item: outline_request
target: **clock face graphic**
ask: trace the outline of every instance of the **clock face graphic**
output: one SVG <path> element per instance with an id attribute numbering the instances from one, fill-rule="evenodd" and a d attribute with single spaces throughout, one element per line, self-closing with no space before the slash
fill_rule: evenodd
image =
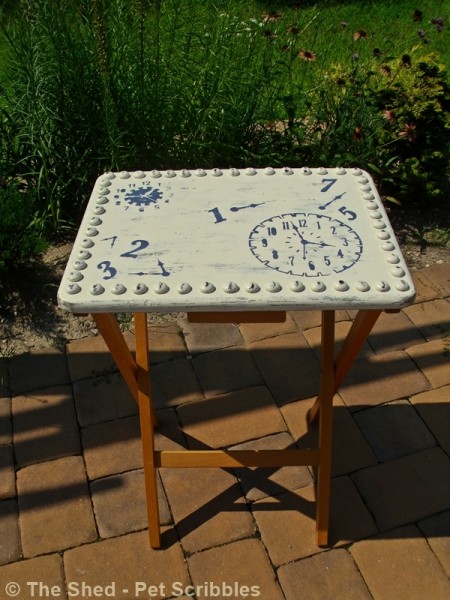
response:
<path id="1" fill-rule="evenodd" d="M 334 273 L 340 273 L 352 267 L 360 258 L 363 244 L 358 234 L 348 225 L 338 220 L 325 215 L 308 212 L 293 212 L 274 216 L 263 221 L 252 230 L 249 237 L 249 247 L 254 256 L 267 267 L 289 275 L 312 277 L 325 276 Z"/>

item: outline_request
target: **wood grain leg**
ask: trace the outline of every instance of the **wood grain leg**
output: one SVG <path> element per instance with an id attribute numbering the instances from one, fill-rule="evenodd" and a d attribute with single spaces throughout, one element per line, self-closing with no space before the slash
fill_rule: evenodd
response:
<path id="1" fill-rule="evenodd" d="M 136 345 L 136 356 L 139 412 L 143 455 L 145 484 L 147 505 L 147 513 L 150 544 L 152 548 L 159 548 L 161 544 L 158 500 L 157 477 L 157 469 L 155 464 L 154 435 L 153 429 L 156 417 L 151 400 L 150 385 L 147 318 L 145 313 L 134 313 Z"/>
<path id="2" fill-rule="evenodd" d="M 350 330 L 337 356 L 334 368 L 334 387 L 333 394 L 337 392 L 359 353 L 361 348 L 367 339 L 373 327 L 381 314 L 382 310 L 360 310 L 354 320 Z M 311 423 L 317 421 L 319 416 L 320 404 L 318 397 L 308 414 L 308 418 Z"/>
<path id="3" fill-rule="evenodd" d="M 373 327 L 381 314 L 382 310 L 360 310 L 357 315 L 347 336 L 337 356 L 335 367 L 335 393 L 338 390 L 359 353 L 361 348 L 366 341 Z"/>
<path id="4" fill-rule="evenodd" d="M 101 314 L 93 313 L 92 317 L 110 352 L 132 395 L 138 402 L 138 391 L 136 363 L 131 353 L 125 340 L 116 318 L 114 314 Z"/>
<path id="5" fill-rule="evenodd" d="M 334 340 L 335 312 L 331 311 L 322 311 L 321 354 L 321 375 L 319 401 L 320 405 L 319 434 L 319 446 L 320 462 L 318 470 L 316 519 L 317 541 L 319 546 L 326 546 L 328 542 L 330 495 L 332 451 L 332 429 L 334 385 Z"/>

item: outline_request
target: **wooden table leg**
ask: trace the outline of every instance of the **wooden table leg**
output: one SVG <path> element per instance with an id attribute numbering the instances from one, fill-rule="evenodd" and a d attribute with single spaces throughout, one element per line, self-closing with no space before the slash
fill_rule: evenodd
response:
<path id="1" fill-rule="evenodd" d="M 334 338 L 335 314 L 333 310 L 322 311 L 321 354 L 321 372 L 319 401 L 320 407 L 319 430 L 319 450 L 320 460 L 318 470 L 318 477 L 316 499 L 316 518 L 317 542 L 319 546 L 327 546 L 328 540 L 330 494 L 332 449 L 332 428 L 334 385 Z"/>
<path id="2" fill-rule="evenodd" d="M 372 310 L 360 310 L 354 320 L 350 330 L 337 356 L 334 367 L 334 384 L 333 395 L 337 392 L 356 358 L 362 346 L 367 339 L 373 327 L 381 314 L 381 310 L 374 309 Z M 310 422 L 314 422 L 318 419 L 320 407 L 319 396 L 307 415 Z"/>
<path id="3" fill-rule="evenodd" d="M 147 512 L 150 544 L 152 548 L 159 548 L 161 544 L 160 533 L 158 500 L 157 477 L 157 469 L 155 464 L 154 439 L 154 429 L 155 415 L 151 400 L 148 346 L 148 338 L 147 317 L 145 313 L 134 313 L 136 346 L 136 356 L 139 412 L 140 420 L 141 438 L 143 454 L 145 484 L 147 505 Z"/>
<path id="4" fill-rule="evenodd" d="M 360 310 L 355 318 L 354 322 L 341 348 L 336 359 L 335 370 L 335 393 L 338 390 L 365 342 L 382 311 L 380 310 Z"/>
<path id="5" fill-rule="evenodd" d="M 138 391 L 136 363 L 131 353 L 125 340 L 116 318 L 114 314 L 93 313 L 92 317 L 112 356 L 129 389 L 136 401 L 138 400 Z"/>
<path id="6" fill-rule="evenodd" d="M 208 454 L 202 462 L 198 456 L 191 461 L 183 455 L 193 455 L 192 451 L 183 453 L 155 452 L 154 443 L 154 428 L 157 424 L 157 417 L 151 401 L 147 318 L 145 313 L 134 313 L 136 346 L 136 361 L 132 356 L 113 314 L 92 314 L 94 320 L 131 392 L 138 402 L 139 408 L 144 467 L 150 546 L 158 549 L 161 544 L 158 501 L 157 478 L 157 466 L 164 463 L 164 466 L 176 466 L 179 459 L 181 466 L 227 466 L 232 457 L 222 455 L 227 453 L 222 452 L 216 457 L 217 452 L 212 451 L 201 454 Z M 309 420 L 313 421 L 319 418 L 319 441 L 318 460 L 315 453 L 308 457 L 309 463 L 318 465 L 316 522 L 318 546 L 326 546 L 328 541 L 332 446 L 332 415 L 333 398 L 382 311 L 378 310 L 363 310 L 358 313 L 335 361 L 334 360 L 334 344 L 335 310 L 322 311 L 321 368 L 320 394 L 309 413 Z M 250 456 L 249 463 L 260 464 L 260 460 Z M 291 464 L 303 464 L 306 457 Z M 277 465 L 280 460 L 289 457 L 277 457 Z M 270 456 L 271 463 L 276 459 Z M 244 465 L 247 460 L 243 457 Z"/>
<path id="7" fill-rule="evenodd" d="M 108 347 L 115 362 L 133 396 L 138 403 L 143 454 L 144 471 L 150 544 L 152 548 L 160 548 L 159 510 L 158 506 L 157 473 L 155 465 L 154 442 L 154 427 L 158 425 L 157 416 L 151 401 L 148 344 L 148 336 L 147 319 L 145 313 L 135 313 L 136 360 L 134 360 L 118 324 L 116 317 L 112 314 L 91 314 L 98 329 Z"/>

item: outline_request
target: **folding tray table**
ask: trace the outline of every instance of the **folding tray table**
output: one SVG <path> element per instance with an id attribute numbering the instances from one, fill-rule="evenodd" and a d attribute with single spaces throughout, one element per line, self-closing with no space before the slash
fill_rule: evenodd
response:
<path id="1" fill-rule="evenodd" d="M 287 168 L 143 171 L 106 173 L 96 181 L 58 292 L 59 306 L 75 313 L 91 313 L 139 408 L 144 465 L 150 545 L 160 547 L 160 537 L 156 477 L 158 467 L 236 467 L 310 465 L 318 468 L 316 521 L 318 545 L 328 544 L 332 434 L 332 399 L 382 311 L 397 311 L 412 302 L 416 291 L 371 175 L 358 168 L 307 168 L 295 169 Z M 282 322 L 286 310 L 321 310 L 322 314 L 320 391 L 308 418 L 319 423 L 319 447 L 306 450 L 200 450 L 155 451 L 153 429 L 159 423 L 151 401 L 147 322 L 147 312 L 186 312 L 192 322 Z M 334 351 L 334 314 L 337 309 L 359 310 L 335 360 Z M 126 312 L 135 314 L 136 358 L 130 353 L 114 314 Z"/>

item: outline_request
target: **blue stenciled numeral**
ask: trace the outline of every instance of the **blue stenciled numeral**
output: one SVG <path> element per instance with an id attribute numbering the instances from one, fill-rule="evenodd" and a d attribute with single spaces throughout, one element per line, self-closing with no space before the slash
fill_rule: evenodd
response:
<path id="1" fill-rule="evenodd" d="M 345 216 L 347 217 L 349 221 L 355 220 L 357 218 L 357 214 L 354 212 L 348 209 L 344 206 L 343 206 L 339 208 L 339 212 L 340 212 Z"/>
<path id="2" fill-rule="evenodd" d="M 325 192 L 329 190 L 334 184 L 337 180 L 337 179 L 328 178 L 324 178 L 323 180 L 322 178 L 322 183 L 329 182 L 319 191 L 324 192 Z"/>
<path id="3" fill-rule="evenodd" d="M 97 268 L 103 270 L 104 274 L 108 274 L 103 277 L 104 280 L 108 280 L 114 278 L 117 273 L 117 269 L 111 266 L 111 262 L 109 261 L 101 261 L 97 266 Z"/>
<path id="4" fill-rule="evenodd" d="M 113 248 L 115 243 L 119 236 L 115 235 L 109 238 L 105 238 L 101 241 L 110 241 L 111 239 L 111 248 Z"/>
<path id="5" fill-rule="evenodd" d="M 149 246 L 149 242 L 145 240 L 135 240 L 131 242 L 132 247 L 133 246 L 137 246 L 137 247 L 121 254 L 120 256 L 123 257 L 132 258 L 136 258 L 138 257 L 137 253 L 142 251 L 148 247 Z"/>
<path id="6" fill-rule="evenodd" d="M 215 222 L 216 224 L 227 220 L 223 217 L 217 207 L 214 208 L 207 211 L 211 213 L 212 213 L 215 218 Z"/>

